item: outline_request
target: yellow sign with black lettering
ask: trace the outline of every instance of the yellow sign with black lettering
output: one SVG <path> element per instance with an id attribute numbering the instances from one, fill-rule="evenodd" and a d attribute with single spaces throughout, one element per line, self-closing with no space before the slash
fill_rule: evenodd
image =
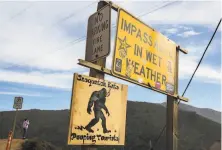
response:
<path id="1" fill-rule="evenodd" d="M 177 45 L 172 41 L 168 39 L 160 33 L 156 31 L 139 20 L 121 8 L 118 13 L 118 18 L 116 38 L 115 42 L 113 64 L 112 69 L 113 75 L 117 76 L 131 80 L 139 84 L 147 85 L 147 87 L 151 87 L 172 95 L 176 94 L 175 93 L 176 77 L 176 49 Z"/>
<path id="2" fill-rule="evenodd" d="M 125 141 L 125 130 L 126 112 L 127 94 L 128 86 L 120 84 L 105 80 L 95 78 L 78 74 L 74 75 L 73 83 L 72 96 L 70 116 L 70 121 L 68 137 L 68 145 L 124 145 Z"/>

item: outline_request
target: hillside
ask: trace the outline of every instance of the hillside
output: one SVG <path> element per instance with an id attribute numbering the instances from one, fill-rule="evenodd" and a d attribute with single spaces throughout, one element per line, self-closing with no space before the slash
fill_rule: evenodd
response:
<path id="1" fill-rule="evenodd" d="M 142 102 L 134 102 L 128 101 L 127 106 L 127 112 L 126 135 L 126 144 L 125 149 L 136 150 L 147 150 L 149 146 L 148 143 L 149 140 L 154 141 L 162 128 L 165 124 L 165 118 L 166 114 L 165 109 L 162 105 Z M 28 110 L 26 111 L 20 111 L 18 117 L 17 128 L 15 137 L 20 139 L 21 135 L 20 124 L 23 118 L 28 117 L 31 123 L 28 133 L 28 138 L 37 138 L 48 141 L 55 145 L 59 147 L 66 147 L 66 142 L 68 129 L 69 115 L 69 110 Z M 179 111 L 179 139 L 179 150 L 203 150 L 208 149 L 217 141 L 221 139 L 220 133 L 221 129 L 220 124 L 212 121 L 199 115 L 195 112 L 183 111 Z M 6 138 L 9 130 L 9 128 L 12 124 L 13 117 L 16 112 L 1 112 L 0 125 L 0 138 Z M 165 139 L 166 138 L 162 137 L 159 142 L 155 150 L 164 150 L 165 144 Z M 108 149 L 111 147 L 102 147 L 98 149 Z M 118 146 L 116 149 L 120 149 Z"/>
<path id="2" fill-rule="evenodd" d="M 195 112 L 201 116 L 202 116 L 218 123 L 221 123 L 221 112 L 206 108 L 199 108 L 195 107 L 185 104 L 182 103 L 179 105 L 179 109 L 186 111 L 188 111 Z M 166 103 L 162 103 L 163 106 L 166 106 Z"/>

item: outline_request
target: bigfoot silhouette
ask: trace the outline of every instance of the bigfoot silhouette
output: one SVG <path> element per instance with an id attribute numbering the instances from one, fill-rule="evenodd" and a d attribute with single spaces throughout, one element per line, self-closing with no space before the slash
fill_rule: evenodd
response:
<path id="1" fill-rule="evenodd" d="M 110 114 L 106 106 L 105 107 L 106 97 L 108 97 L 110 94 L 110 89 L 108 93 L 105 88 L 102 88 L 102 89 L 98 91 L 94 91 L 91 95 L 90 99 L 89 100 L 87 110 L 88 114 L 91 114 L 91 109 L 94 103 L 94 109 L 93 107 L 95 118 L 91 120 L 87 126 L 84 128 L 89 132 L 94 132 L 91 128 L 98 123 L 100 118 L 101 118 L 102 122 L 103 133 L 108 133 L 112 131 L 108 130 L 107 131 L 106 122 L 106 118 L 103 113 L 102 110 L 103 108 L 106 112 L 106 114 L 110 115 Z"/>

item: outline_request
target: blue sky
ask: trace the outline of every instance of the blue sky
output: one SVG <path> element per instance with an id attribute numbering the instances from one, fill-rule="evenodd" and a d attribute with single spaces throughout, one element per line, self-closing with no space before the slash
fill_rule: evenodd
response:
<path id="1" fill-rule="evenodd" d="M 92 1 L 88 2 L 81 2 L 74 1 L 70 2 L 8 2 L 0 3 L 0 102 L 0 111 L 7 110 L 12 110 L 14 96 L 24 96 L 24 102 L 23 109 L 68 109 L 70 104 L 73 72 L 88 75 L 88 69 L 77 65 L 77 59 L 84 58 L 85 48 L 85 40 L 74 44 L 70 42 L 86 35 L 86 30 L 88 17 L 96 11 L 96 2 Z M 140 19 L 165 35 L 189 51 L 189 55 L 180 54 L 179 91 L 181 95 L 193 72 L 220 18 L 221 5 L 219 1 L 210 2 L 202 1 L 179 1 L 161 9 L 157 10 L 142 17 Z M 215 37 L 210 47 L 185 96 L 190 99 L 189 104 L 197 107 L 221 110 L 221 27 Z M 111 80 L 129 85 L 128 100 L 141 101 L 156 103 L 161 103 L 166 101 L 166 96 L 138 86 L 119 80 L 109 76 L 105 76 L 107 80 Z M 149 12 L 166 4 L 168 2 L 158 1 L 135 2 L 133 1 L 125 2 L 117 1 L 118 4 L 136 16 Z M 107 59 L 107 68 L 111 68 L 112 56 L 112 51 L 110 55 Z M 112 34 L 111 49 L 113 52 L 115 29 L 113 27 Z M 112 23 L 116 23 L 117 12 L 112 11 Z"/>

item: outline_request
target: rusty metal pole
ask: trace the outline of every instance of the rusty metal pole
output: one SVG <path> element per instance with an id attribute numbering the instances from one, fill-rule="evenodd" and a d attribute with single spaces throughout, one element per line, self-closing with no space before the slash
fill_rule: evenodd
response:
<path id="1" fill-rule="evenodd" d="M 175 98 L 171 96 L 167 96 L 167 107 L 166 128 L 166 150 L 178 150 L 178 99 Z M 178 93 L 178 80 L 179 62 L 179 51 L 177 48 L 176 53 L 176 70 L 175 75 L 176 79 L 175 86 L 175 91 L 177 95 Z"/>
<path id="2" fill-rule="evenodd" d="M 17 108 L 16 110 L 13 123 L 12 135 L 12 139 L 14 136 L 15 129 L 16 123 L 16 122 L 18 110 Z"/>
<path id="3" fill-rule="evenodd" d="M 103 72 L 98 71 L 94 69 L 90 69 L 90 71 L 89 76 L 101 79 L 104 79 L 105 75 Z M 94 63 L 100 66 L 105 68 L 106 64 L 106 58 L 101 58 L 103 59 L 100 59 Z M 98 149 L 94 146 L 89 146 L 83 145 L 82 147 L 81 145 L 81 150 L 96 150 Z M 101 9 L 102 8 L 107 5 L 107 3 L 103 1 L 99 1 L 97 7 L 97 11 Z"/>
<path id="4" fill-rule="evenodd" d="M 11 144 L 14 137 L 15 129 L 17 116 L 18 110 L 17 108 L 16 110 L 13 123 L 13 127 L 12 131 L 11 140 L 9 147 L 9 150 L 11 149 Z"/>
<path id="5" fill-rule="evenodd" d="M 6 146 L 6 150 L 10 150 L 11 143 L 12 139 L 12 135 L 13 133 L 14 132 L 10 131 L 8 137 L 7 145 Z"/>

